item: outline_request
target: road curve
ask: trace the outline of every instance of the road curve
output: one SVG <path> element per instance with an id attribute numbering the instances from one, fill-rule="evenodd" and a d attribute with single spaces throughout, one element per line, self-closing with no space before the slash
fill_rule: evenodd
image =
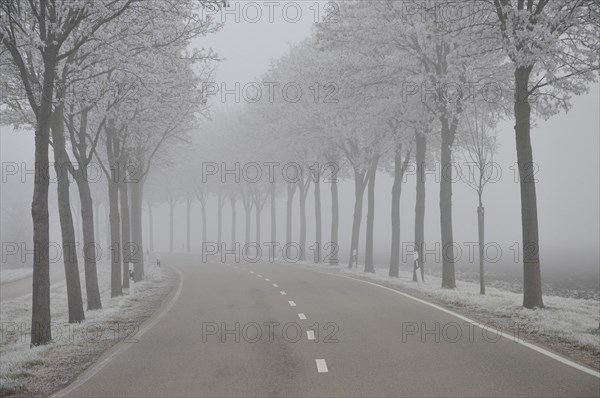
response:
<path id="1" fill-rule="evenodd" d="M 134 343 L 119 343 L 99 359 L 104 366 L 92 366 L 72 387 L 62 391 L 71 397 L 114 396 L 141 397 L 232 397 L 239 396 L 406 397 L 427 396 L 508 397 L 514 396 L 535 397 L 600 396 L 600 379 L 504 338 L 497 338 L 494 332 L 463 324 L 458 318 L 390 291 L 352 279 L 314 272 L 305 268 L 265 263 L 242 263 L 236 264 L 202 263 L 198 257 L 182 256 L 164 256 L 163 262 L 174 266 L 183 276 L 180 292 L 170 308 Z"/>

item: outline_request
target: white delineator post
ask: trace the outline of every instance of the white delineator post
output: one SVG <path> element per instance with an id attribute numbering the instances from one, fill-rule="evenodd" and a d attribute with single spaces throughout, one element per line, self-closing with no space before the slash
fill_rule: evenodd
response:
<path id="1" fill-rule="evenodd" d="M 417 279 L 418 284 L 421 285 L 423 281 L 422 280 L 421 270 L 418 262 L 419 256 L 418 252 L 414 250 L 413 255 L 413 262 Z"/>

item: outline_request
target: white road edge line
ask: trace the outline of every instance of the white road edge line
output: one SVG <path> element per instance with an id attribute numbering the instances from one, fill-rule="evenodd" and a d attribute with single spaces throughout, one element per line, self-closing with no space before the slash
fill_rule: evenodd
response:
<path id="1" fill-rule="evenodd" d="M 327 365 L 325 359 L 316 359 L 316 361 L 317 369 L 318 373 L 327 373 L 328 371 Z"/>
<path id="2" fill-rule="evenodd" d="M 85 383 L 94 376 L 119 355 L 128 349 L 132 344 L 121 342 L 116 345 L 117 349 L 101 361 L 92 365 L 85 371 L 78 376 L 75 381 L 68 386 L 54 394 L 50 397 L 56 398 L 65 396 Z M 181 293 L 183 284 L 183 274 L 177 269 L 173 267 L 169 267 L 172 269 L 178 274 L 179 282 L 178 288 L 167 304 L 163 306 L 159 313 L 155 316 L 139 330 L 135 337 L 138 339 L 142 337 L 146 332 L 156 325 L 173 306 L 178 299 Z"/>
<path id="3" fill-rule="evenodd" d="M 308 340 L 315 340 L 315 332 L 312 330 L 308 330 L 307 332 L 307 336 Z"/>
<path id="4" fill-rule="evenodd" d="M 307 319 L 305 314 L 303 313 L 299 313 L 298 315 L 299 319 L 304 320 L 306 320 Z"/>
<path id="5" fill-rule="evenodd" d="M 333 276 L 337 276 L 345 278 L 375 286 L 395 293 L 420 303 L 431 307 L 453 316 L 464 321 L 468 322 L 481 329 L 486 330 L 486 326 L 476 321 L 437 305 L 418 298 L 406 293 L 372 282 L 345 275 L 337 274 L 333 274 L 317 270 L 312 270 L 312 271 Z M 500 336 L 522 345 L 539 353 L 571 367 L 586 373 L 595 377 L 600 378 L 600 373 L 556 354 L 552 352 L 525 341 L 510 334 L 508 334 L 498 330 L 497 332 Z M 307 270 L 311 270 L 310 268 L 306 268 Z"/>
<path id="6" fill-rule="evenodd" d="M 288 301 L 289 305 L 293 307 L 297 306 L 295 305 L 297 304 L 293 301 Z"/>

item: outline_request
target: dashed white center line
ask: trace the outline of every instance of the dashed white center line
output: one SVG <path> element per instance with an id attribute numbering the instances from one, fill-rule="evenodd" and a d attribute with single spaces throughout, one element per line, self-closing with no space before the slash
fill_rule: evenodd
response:
<path id="1" fill-rule="evenodd" d="M 299 313 L 298 315 L 299 319 L 304 320 L 306 320 L 307 319 L 305 314 L 303 313 Z"/>
<path id="2" fill-rule="evenodd" d="M 254 274 L 254 271 L 250 271 L 251 274 Z"/>
<path id="3" fill-rule="evenodd" d="M 265 278 L 265 281 L 270 281 L 270 279 L 269 278 Z"/>
<path id="4" fill-rule="evenodd" d="M 282 295 L 286 295 L 288 294 L 284 291 L 280 291 L 280 294 Z"/>
<path id="5" fill-rule="evenodd" d="M 327 373 L 328 371 L 327 365 L 325 360 L 323 359 L 316 359 L 316 361 L 317 369 L 318 373 Z"/>
<path id="6" fill-rule="evenodd" d="M 272 284 L 273 287 L 278 287 L 278 285 L 276 284 Z"/>
<path id="7" fill-rule="evenodd" d="M 307 332 L 307 336 L 308 340 L 315 340 L 315 332 L 312 330 L 308 330 Z"/>
<path id="8" fill-rule="evenodd" d="M 289 305 L 293 307 L 297 306 L 295 305 L 297 304 L 293 301 L 288 301 Z"/>
<path id="9" fill-rule="evenodd" d="M 257 276 L 260 278 L 262 278 L 262 275 L 258 274 Z"/>

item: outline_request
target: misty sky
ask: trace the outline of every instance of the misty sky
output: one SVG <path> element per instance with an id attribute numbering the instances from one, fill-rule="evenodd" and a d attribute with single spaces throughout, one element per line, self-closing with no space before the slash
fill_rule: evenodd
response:
<path id="1" fill-rule="evenodd" d="M 599 222 L 599 170 L 600 92 L 599 85 L 595 83 L 589 94 L 574 98 L 571 112 L 552 117 L 549 122 L 539 121 L 532 132 L 534 159 L 539 166 L 538 199 L 542 263 L 546 249 L 570 252 L 584 251 L 598 260 Z M 297 23 L 288 23 L 276 11 L 275 22 L 270 23 L 265 14 L 259 23 L 237 22 L 228 16 L 225 28 L 215 35 L 197 40 L 197 46 L 213 47 L 225 60 L 218 66 L 216 81 L 231 84 L 235 82 L 245 83 L 257 81 L 268 68 L 271 60 L 284 55 L 291 44 L 295 44 L 309 36 L 314 19 L 314 11 L 307 9 L 314 2 L 303 2 L 303 15 Z M 521 241 L 519 187 L 514 181 L 511 166 L 517 161 L 512 122 L 505 122 L 498 125 L 499 151 L 495 161 L 502 166 L 503 176 L 500 182 L 487 187 L 484 198 L 486 210 L 486 239 L 508 244 Z M 456 183 L 454 197 L 454 228 L 456 241 L 476 241 L 476 194 L 462 183 Z M 0 138 L 2 161 L 30 161 L 33 157 L 33 132 L 14 132 L 12 128 L 3 126 Z M 392 181 L 390 175 L 380 174 L 377 189 L 378 201 L 382 204 L 376 215 L 376 248 L 388 250 L 390 225 L 389 216 L 390 195 Z M 426 239 L 439 240 L 438 186 L 432 183 L 427 184 Z M 340 238 L 343 245 L 349 238 L 353 200 L 352 180 L 340 186 L 341 209 Z M 414 183 L 409 181 L 403 190 L 402 203 L 402 239 L 407 240 L 412 237 L 414 214 Z M 309 193 L 308 210 L 308 232 L 310 241 L 312 221 L 312 199 Z M 167 225 L 166 208 L 162 214 L 159 210 L 157 225 Z M 328 189 L 323 187 L 323 209 L 329 209 Z M 176 238 L 180 245 L 184 240 L 185 230 L 181 227 Z M 328 234 L 328 213 L 324 211 L 324 237 Z M 167 240 L 167 230 L 155 234 L 156 238 Z M 183 207 L 178 214 L 178 222 L 183 223 Z M 264 228 L 268 228 L 267 215 L 265 211 Z M 279 229 L 283 231 L 283 221 L 280 216 Z M 200 228 L 198 224 L 193 226 L 195 235 Z"/>

